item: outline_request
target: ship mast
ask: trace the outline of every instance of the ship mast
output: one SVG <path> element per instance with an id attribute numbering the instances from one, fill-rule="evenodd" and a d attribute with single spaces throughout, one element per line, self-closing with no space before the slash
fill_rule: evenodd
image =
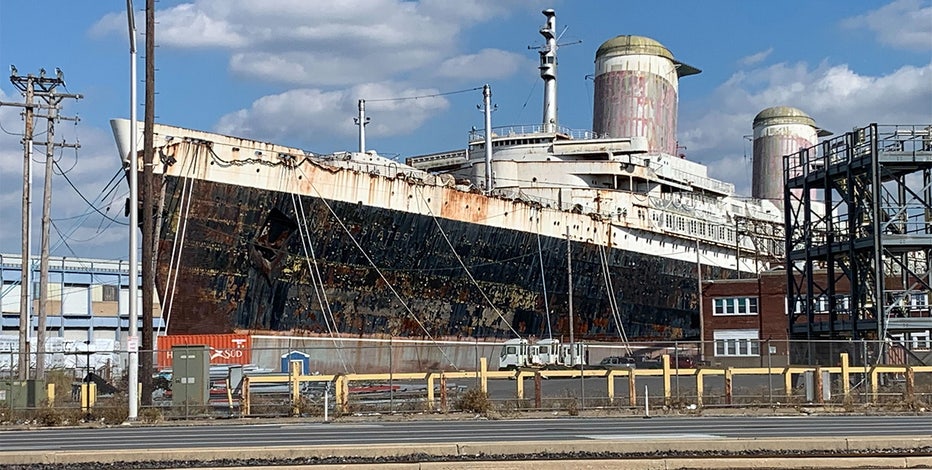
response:
<path id="1" fill-rule="evenodd" d="M 539 52 L 540 56 L 540 75 L 544 82 L 543 121 L 543 132 L 556 132 L 557 126 L 557 112 L 556 69 L 557 65 L 556 56 L 557 46 L 555 12 L 552 8 L 541 11 L 547 18 L 547 24 L 540 29 L 540 33 L 545 39 L 546 43 Z"/>
<path id="2" fill-rule="evenodd" d="M 483 88 L 483 103 L 485 134 L 485 180 L 486 193 L 490 194 L 493 188 L 492 165 L 492 139 L 491 116 L 491 90 L 489 85 L 485 84 Z"/>
<path id="3" fill-rule="evenodd" d="M 354 118 L 355 124 L 359 126 L 358 139 L 358 153 L 366 153 L 366 147 L 365 126 L 370 122 L 370 118 L 365 116 L 365 100 L 360 99 L 358 102 L 358 117 Z"/>

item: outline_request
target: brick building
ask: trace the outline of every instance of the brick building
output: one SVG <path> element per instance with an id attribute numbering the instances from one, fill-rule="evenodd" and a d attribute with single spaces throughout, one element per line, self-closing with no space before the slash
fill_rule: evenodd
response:
<path id="1" fill-rule="evenodd" d="M 831 364 L 836 360 L 839 353 L 851 348 L 852 360 L 860 356 L 860 346 L 852 346 L 850 329 L 852 312 L 847 310 L 849 304 L 844 293 L 838 294 L 834 313 L 830 313 L 827 300 L 821 296 L 815 303 L 811 326 L 805 315 L 798 316 L 791 333 L 786 296 L 786 272 L 781 269 L 762 273 L 754 278 L 714 280 L 702 282 L 702 325 L 703 357 L 707 363 L 718 366 L 753 367 L 781 366 L 793 363 L 809 362 Z M 885 338 L 886 360 L 893 363 L 932 364 L 932 313 L 927 292 L 917 292 L 903 297 L 904 305 L 891 312 L 885 323 L 887 327 Z M 902 293 L 894 289 L 900 281 L 890 278 L 887 284 L 889 296 Z M 819 341 L 814 351 L 808 348 L 813 344 L 806 342 L 807 337 Z M 847 289 L 847 284 L 842 281 L 836 285 L 842 290 Z M 801 306 L 793 305 L 794 311 L 800 312 Z M 869 356 L 874 349 L 873 343 L 870 351 L 862 355 Z"/>
<path id="2" fill-rule="evenodd" d="M 743 367 L 785 366 L 788 362 L 788 343 L 786 307 L 786 273 L 780 270 L 762 273 L 759 277 L 739 279 L 713 280 L 704 282 L 702 288 L 702 330 L 705 361 L 713 365 Z"/>

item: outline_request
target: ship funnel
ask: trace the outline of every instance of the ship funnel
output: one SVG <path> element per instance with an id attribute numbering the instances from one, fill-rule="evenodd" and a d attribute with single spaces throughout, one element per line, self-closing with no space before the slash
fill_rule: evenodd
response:
<path id="1" fill-rule="evenodd" d="M 557 61 L 556 57 L 557 47 L 555 11 L 551 9 L 547 9 L 542 11 L 546 18 L 546 25 L 540 29 L 540 34 L 545 38 L 545 44 L 540 50 L 540 75 L 544 82 L 543 121 L 543 131 L 552 133 L 557 131 L 557 94 L 556 85 Z"/>
<path id="2" fill-rule="evenodd" d="M 700 73 L 700 70 L 677 61 L 666 47 L 652 39 L 639 36 L 622 35 L 609 40 L 600 46 L 595 56 L 595 75 L 593 121 L 593 130 L 598 136 L 625 138 L 646 137 L 648 142 L 648 152 L 677 155 L 676 129 L 677 124 L 678 78 Z"/>
<path id="3" fill-rule="evenodd" d="M 129 168 L 129 161 L 131 121 L 127 119 L 112 119 L 110 122 L 118 152 L 125 168 Z M 142 149 L 143 137 L 143 123 L 137 120 L 137 147 L 136 152 Z"/>
<path id="4" fill-rule="evenodd" d="M 817 128 L 813 119 L 804 112 L 796 108 L 787 106 L 775 106 L 762 111 L 753 119 L 753 151 L 752 198 L 782 201 L 784 188 L 783 171 L 783 157 L 787 155 L 795 155 L 802 149 L 817 145 L 819 135 L 827 134 Z M 799 164 L 792 166 L 798 168 Z"/>

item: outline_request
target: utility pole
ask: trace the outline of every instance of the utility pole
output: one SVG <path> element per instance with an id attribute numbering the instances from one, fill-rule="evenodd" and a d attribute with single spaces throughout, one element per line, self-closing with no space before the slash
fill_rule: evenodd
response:
<path id="1" fill-rule="evenodd" d="M 27 75 L 24 83 L 22 77 L 17 76 L 14 67 L 11 71 L 11 82 L 25 94 L 24 116 L 25 128 L 23 140 L 24 150 L 22 213 L 22 247 L 19 345 L 20 350 L 18 376 L 21 381 L 29 378 L 29 334 L 31 327 L 31 269 L 31 232 L 30 228 L 31 210 L 31 167 L 34 109 L 34 87 L 35 77 L 31 74 Z"/>
<path id="2" fill-rule="evenodd" d="M 703 307 L 704 297 L 703 299 L 702 278 L 702 269 L 700 249 L 699 238 L 695 240 L 697 274 L 697 287 L 699 318 L 700 331 L 699 356 L 700 362 L 704 361 L 706 356 L 705 351 L 705 324 Z"/>
<path id="3" fill-rule="evenodd" d="M 56 77 L 49 81 L 47 86 L 48 92 L 40 95 L 48 105 L 47 124 L 46 155 L 44 179 L 44 191 L 42 215 L 41 236 L 39 307 L 37 334 L 37 350 L 36 379 L 41 380 L 45 379 L 45 352 L 46 328 L 49 299 L 49 259 L 51 198 L 54 155 L 56 145 L 63 148 L 68 147 L 78 148 L 79 144 L 56 143 L 54 137 L 56 120 L 79 120 L 75 118 L 59 117 L 58 112 L 61 107 L 61 101 L 66 98 L 80 99 L 82 95 L 70 94 L 57 94 L 55 88 L 59 85 L 65 86 L 62 71 L 56 68 Z"/>
<path id="4" fill-rule="evenodd" d="M 568 305 L 570 348 L 571 365 L 574 365 L 576 358 L 576 350 L 574 338 L 574 326 L 573 303 L 573 297 L 572 268 L 571 245 L 570 230 L 568 225 L 566 229 L 567 241 L 567 251 L 568 285 Z"/>
<path id="5" fill-rule="evenodd" d="M 29 335 L 31 328 L 32 296 L 31 235 L 31 200 L 32 186 L 31 163 L 33 147 L 34 122 L 37 108 L 50 110 L 47 116 L 50 120 L 49 125 L 53 126 L 53 120 L 58 119 L 57 112 L 62 98 L 80 98 L 81 95 L 56 94 L 55 89 L 59 84 L 64 84 L 61 71 L 56 68 L 56 77 L 46 77 L 45 69 L 40 69 L 39 76 L 28 74 L 24 76 L 19 75 L 16 67 L 11 65 L 10 81 L 23 95 L 26 100 L 22 103 L 0 102 L 0 106 L 24 107 L 24 132 L 22 141 L 24 148 L 22 215 L 22 246 L 19 339 L 20 354 L 18 364 L 18 379 L 25 380 L 29 378 Z M 39 328 L 37 332 L 37 378 L 41 378 L 44 371 L 44 354 L 45 325 L 44 310 L 40 308 Z M 53 155 L 54 140 L 52 127 L 50 127 L 47 142 L 47 156 Z M 46 183 L 46 196 L 50 197 L 49 183 L 51 179 L 47 168 Z M 45 101 L 44 105 L 34 103 L 37 97 Z M 47 271 L 42 276 L 42 280 L 47 280 Z M 47 262 L 47 251 L 42 258 Z M 47 292 L 42 292 L 42 298 L 47 297 Z M 50 156 L 47 165 L 52 161 Z M 49 218 L 44 216 L 44 222 Z"/>
<path id="6" fill-rule="evenodd" d="M 155 71 L 154 62 L 155 40 L 155 0 L 146 0 L 145 55 L 145 90 L 143 180 L 142 217 L 142 282 L 143 286 L 142 299 L 142 316 L 141 347 L 144 353 L 140 359 L 140 370 L 142 389 L 141 405 L 151 405 L 153 388 L 153 353 L 154 348 L 153 333 L 153 306 L 154 266 L 156 253 L 154 235 L 153 165 L 154 157 L 153 143 L 154 119 Z M 137 286 L 130 286 L 131 290 Z"/>

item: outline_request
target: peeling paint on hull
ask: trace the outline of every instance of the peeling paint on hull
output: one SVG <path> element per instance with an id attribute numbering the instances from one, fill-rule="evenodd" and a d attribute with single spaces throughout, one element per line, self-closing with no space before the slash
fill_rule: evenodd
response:
<path id="1" fill-rule="evenodd" d="M 297 211 L 290 193 L 197 179 L 190 198 L 181 198 L 184 179 L 161 174 L 163 196 L 158 261 L 157 290 L 169 316 L 169 334 L 225 333 L 242 330 L 318 334 L 336 331 L 344 335 L 451 338 L 513 338 L 505 318 L 521 336 L 547 336 L 540 257 L 542 252 L 550 309 L 550 322 L 554 337 L 568 334 L 566 239 L 545 236 L 538 237 L 533 233 L 345 202 L 301 195 Z M 699 338 L 696 263 L 613 248 L 607 250 L 609 270 L 626 333 L 631 340 L 670 340 Z M 576 337 L 586 340 L 618 340 L 602 271 L 598 244 L 572 242 L 574 327 Z M 727 277 L 724 269 L 703 266 L 704 278 Z M 330 323 L 321 306 L 324 293 L 336 324 Z M 457 253 L 481 288 L 477 288 L 457 260 Z M 318 270 L 324 291 L 315 290 Z M 304 229 L 311 245 L 301 243 Z M 495 309 L 482 297 L 485 292 Z"/>

